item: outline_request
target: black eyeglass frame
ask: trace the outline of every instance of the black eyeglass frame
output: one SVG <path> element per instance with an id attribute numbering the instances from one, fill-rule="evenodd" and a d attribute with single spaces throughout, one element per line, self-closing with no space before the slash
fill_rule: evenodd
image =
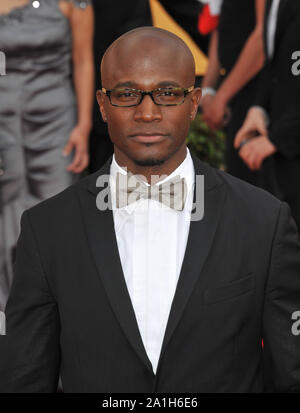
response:
<path id="1" fill-rule="evenodd" d="M 145 91 L 137 89 L 131 88 L 118 88 L 109 90 L 105 88 L 101 88 L 102 92 L 108 97 L 111 105 L 117 107 L 134 107 L 140 105 L 146 95 L 149 95 L 154 103 L 155 104 L 159 106 L 178 106 L 184 103 L 186 96 L 194 90 L 194 86 L 192 86 L 188 88 L 174 87 L 166 88 L 157 88 L 151 91 Z M 139 102 L 135 104 L 127 105 L 119 105 L 112 103 L 111 98 L 111 93 L 115 90 L 133 91 L 141 93 L 141 97 Z M 183 91 L 184 94 L 182 102 L 174 104 L 163 104 L 155 102 L 153 95 L 153 93 L 161 90 L 177 90 Z"/>

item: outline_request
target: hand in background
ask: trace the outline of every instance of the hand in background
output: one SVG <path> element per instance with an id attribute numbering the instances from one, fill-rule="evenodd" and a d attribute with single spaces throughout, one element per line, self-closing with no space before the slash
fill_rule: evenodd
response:
<path id="1" fill-rule="evenodd" d="M 89 162 L 88 145 L 88 140 L 90 131 L 90 127 L 78 124 L 73 130 L 70 135 L 68 142 L 63 151 L 63 155 L 65 156 L 69 155 L 72 150 L 75 150 L 74 158 L 71 164 L 68 165 L 67 170 L 74 173 L 79 173 L 83 171 L 87 167 Z"/>
<path id="2" fill-rule="evenodd" d="M 223 128 L 228 123 L 230 116 L 230 111 L 225 101 L 224 101 L 218 95 L 214 96 L 208 95 L 203 98 L 202 106 L 203 114 L 203 119 L 211 129 L 215 130 Z"/>
<path id="3" fill-rule="evenodd" d="M 239 152 L 239 155 L 251 170 L 259 170 L 265 158 L 269 157 L 276 152 L 276 148 L 269 139 L 267 135 L 263 136 L 259 136 L 251 139 L 246 143 L 242 147 Z"/>
<path id="4" fill-rule="evenodd" d="M 262 135 L 267 136 L 268 134 L 266 117 L 264 111 L 257 107 L 252 107 L 249 111 L 243 124 L 241 128 L 238 132 L 235 138 L 234 145 L 235 148 L 238 149 L 243 141 L 254 137 L 258 135 Z"/>

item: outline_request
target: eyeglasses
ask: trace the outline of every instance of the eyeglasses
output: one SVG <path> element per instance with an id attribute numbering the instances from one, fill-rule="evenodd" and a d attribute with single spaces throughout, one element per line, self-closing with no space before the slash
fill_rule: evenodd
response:
<path id="1" fill-rule="evenodd" d="M 118 107 L 129 107 L 138 106 L 143 100 L 146 95 L 149 95 L 154 103 L 159 106 L 177 106 L 182 104 L 185 100 L 186 96 L 194 90 L 194 86 L 187 88 L 176 87 L 162 88 L 158 88 L 148 92 L 136 89 L 128 88 L 118 88 L 110 90 L 103 88 L 101 89 L 104 94 L 109 98 L 111 105 Z"/>

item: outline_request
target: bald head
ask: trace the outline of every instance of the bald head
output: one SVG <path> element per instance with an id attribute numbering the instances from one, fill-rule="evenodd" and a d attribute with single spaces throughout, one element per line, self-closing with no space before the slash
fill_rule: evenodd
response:
<path id="1" fill-rule="evenodd" d="M 113 82 L 118 82 L 120 77 L 122 77 L 124 69 L 134 72 L 137 66 L 149 71 L 153 70 L 153 72 L 161 69 L 162 72 L 168 70 L 184 74 L 185 80 L 188 85 L 194 84 L 195 76 L 195 64 L 193 56 L 186 44 L 178 37 L 172 33 L 162 29 L 151 27 L 141 27 L 128 32 L 124 34 L 112 43 L 105 53 L 101 63 L 101 74 L 103 86 L 107 88 L 114 87 Z"/>
<path id="2" fill-rule="evenodd" d="M 170 32 L 161 29 L 150 27 L 143 27 L 131 31 L 118 38 L 108 49 L 103 58 L 101 67 L 102 79 L 102 90 L 97 91 L 97 98 L 103 120 L 107 123 L 109 135 L 114 145 L 114 151 L 117 161 L 121 165 L 128 166 L 131 171 L 136 170 L 140 174 L 136 168 L 149 168 L 148 173 L 152 173 L 152 168 L 163 168 L 164 173 L 169 173 L 182 162 L 186 155 L 186 139 L 191 121 L 196 115 L 201 94 L 201 89 L 194 88 L 195 80 L 195 62 L 190 50 L 182 40 Z M 141 98 L 139 102 L 131 103 L 136 97 Z M 142 94 L 137 93 L 136 90 L 147 92 Z"/>

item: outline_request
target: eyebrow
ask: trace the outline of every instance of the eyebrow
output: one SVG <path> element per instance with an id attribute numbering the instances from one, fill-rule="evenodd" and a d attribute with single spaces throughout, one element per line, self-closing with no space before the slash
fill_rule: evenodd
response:
<path id="1" fill-rule="evenodd" d="M 113 88 L 121 88 L 126 87 L 131 88 L 140 89 L 136 83 L 132 81 L 128 81 L 124 82 L 120 82 L 116 84 Z M 180 86 L 177 82 L 173 81 L 161 81 L 163 82 L 159 82 L 156 88 L 167 87 L 180 87 Z"/>

